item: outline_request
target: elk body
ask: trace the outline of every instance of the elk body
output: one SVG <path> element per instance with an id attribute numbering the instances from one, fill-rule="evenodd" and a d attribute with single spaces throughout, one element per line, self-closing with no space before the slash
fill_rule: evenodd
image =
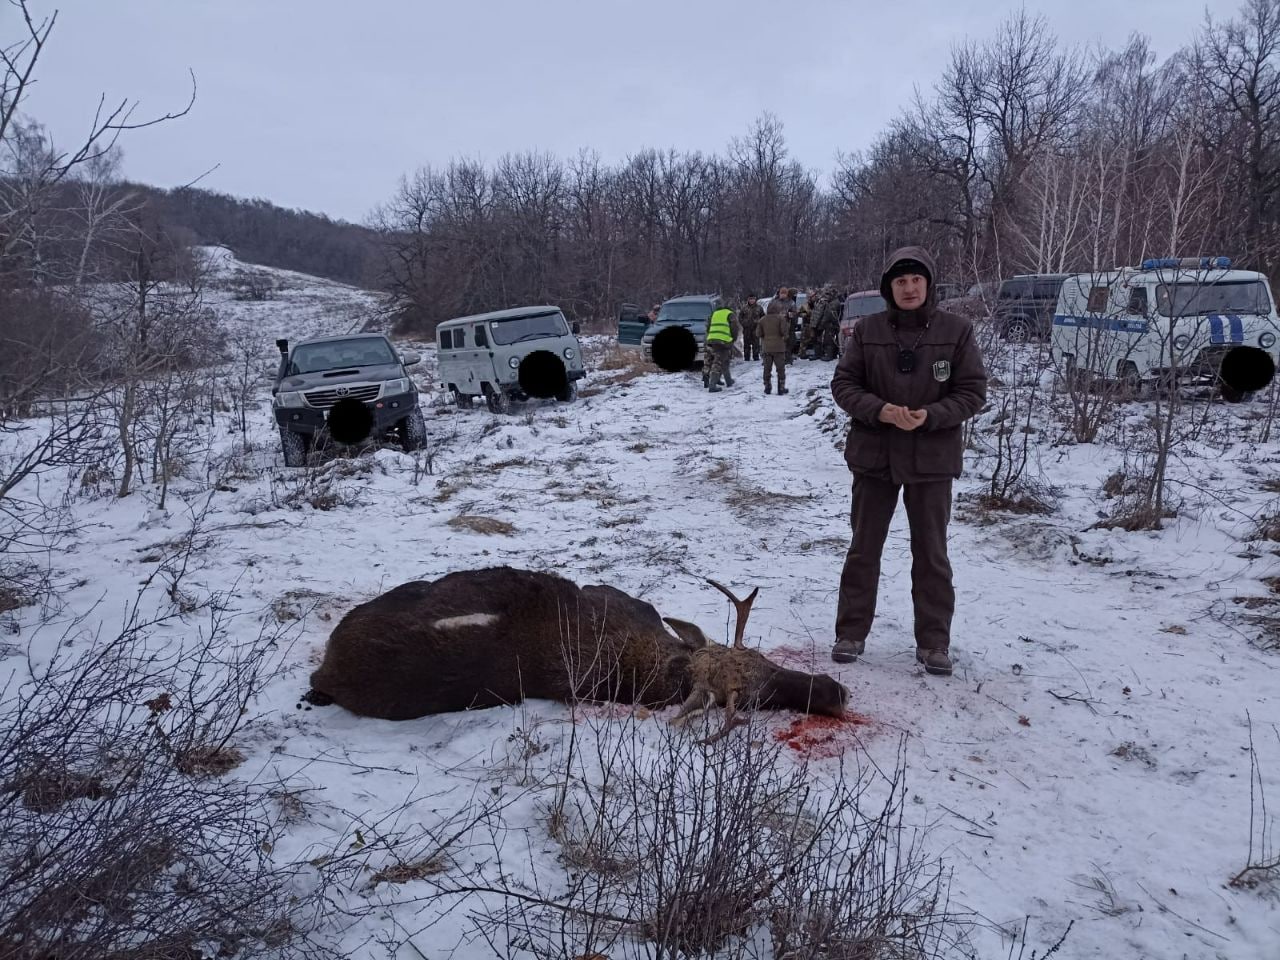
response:
<path id="1" fill-rule="evenodd" d="M 452 573 L 437 580 L 406 583 L 350 611 L 331 633 L 322 664 L 311 676 L 313 704 L 334 702 L 356 714 L 399 721 L 431 714 L 516 703 L 526 697 L 560 700 L 609 700 L 658 707 L 683 700 L 682 720 L 715 702 L 727 708 L 726 734 L 740 706 L 786 709 L 837 716 L 844 711 L 849 691 L 831 677 L 783 668 L 741 644 L 751 600 L 739 601 L 737 634 L 733 648 L 711 643 L 695 624 L 661 616 L 653 606 L 608 586 L 580 586 L 551 574 L 502 567 Z"/>

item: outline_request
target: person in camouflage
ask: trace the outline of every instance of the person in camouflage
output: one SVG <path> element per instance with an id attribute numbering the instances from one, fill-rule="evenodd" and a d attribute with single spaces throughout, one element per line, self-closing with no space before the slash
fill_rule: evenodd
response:
<path id="1" fill-rule="evenodd" d="M 839 300 L 836 289 L 829 284 L 819 295 L 819 305 L 815 312 L 812 336 L 809 347 L 816 359 L 825 360 L 835 359 L 837 354 L 836 342 L 838 337 L 840 310 Z"/>
<path id="2" fill-rule="evenodd" d="M 791 332 L 791 341 L 789 347 L 790 362 L 803 354 L 802 350 L 806 332 L 810 323 L 813 291 L 809 289 L 806 293 L 805 303 L 793 309 Z"/>
<path id="3" fill-rule="evenodd" d="M 788 287 L 780 287 L 774 299 L 770 301 L 770 306 L 775 302 L 780 302 L 784 308 L 784 313 L 786 320 L 785 351 L 785 363 L 789 365 L 792 361 L 793 346 L 794 342 L 793 333 L 793 328 L 797 314 L 795 295 Z M 762 353 L 767 350 L 762 345 Z"/>
<path id="4" fill-rule="evenodd" d="M 720 308 L 713 312 L 708 324 L 704 343 L 705 353 L 704 364 L 707 369 L 706 384 L 710 392 L 721 392 L 720 382 L 722 378 L 726 386 L 733 386 L 734 381 L 731 375 L 731 362 L 735 343 L 740 335 L 740 326 L 735 314 L 727 308 Z"/>
<path id="5" fill-rule="evenodd" d="M 738 310 L 737 317 L 742 331 L 744 361 L 760 360 L 760 340 L 757 325 L 764 315 L 764 310 L 758 305 L 756 294 L 747 294 L 746 303 Z"/>
<path id="6" fill-rule="evenodd" d="M 759 326 L 762 350 L 764 382 L 764 390 L 766 394 L 772 393 L 772 368 L 777 366 L 778 394 L 783 396 L 788 392 L 785 385 L 786 379 L 786 361 L 790 322 L 788 318 L 788 308 L 786 302 L 780 298 L 774 298 L 770 303 L 767 311 Z"/>
<path id="7" fill-rule="evenodd" d="M 825 320 L 829 297 L 829 289 L 825 287 L 812 295 L 808 304 L 811 308 L 802 331 L 800 354 L 807 359 L 816 359 L 821 327 Z"/>

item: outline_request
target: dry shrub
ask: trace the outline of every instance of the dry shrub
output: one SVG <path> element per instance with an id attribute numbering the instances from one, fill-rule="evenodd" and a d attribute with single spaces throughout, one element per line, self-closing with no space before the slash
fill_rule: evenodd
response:
<path id="1" fill-rule="evenodd" d="M 964 497 L 963 501 L 972 507 L 976 519 L 981 519 L 982 515 L 1006 514 L 1047 516 L 1055 512 L 1056 508 L 1052 500 L 1041 492 L 1025 486 L 1011 491 L 1002 497 L 987 493 Z"/>
<path id="2" fill-rule="evenodd" d="M 219 777 L 224 776 L 244 762 L 245 757 L 240 751 L 222 746 L 196 745 L 177 751 L 174 758 L 175 765 L 180 772 L 193 777 Z"/>
<path id="3" fill-rule="evenodd" d="M 919 836 L 905 825 L 905 757 L 891 771 L 842 765 L 818 773 L 792 761 L 754 718 L 745 731 L 706 748 L 695 737 L 625 711 L 575 714 L 575 737 L 548 767 L 547 781 L 561 784 L 544 820 L 568 870 L 567 885 L 513 889 L 502 883 L 485 888 L 504 895 L 504 904 L 478 916 L 478 934 L 497 955 L 511 956 L 517 945 L 536 957 L 629 956 L 747 958 L 887 958 L 917 960 L 942 956 L 961 939 L 965 921 L 948 910 L 946 870 L 922 852 Z M 459 895 L 470 887 L 441 887 Z"/>
<path id="4" fill-rule="evenodd" d="M 278 633 L 232 641 L 227 628 L 231 617 L 217 604 L 205 604 L 210 620 L 199 641 L 183 650 L 156 643 L 150 632 L 169 618 L 143 612 L 144 587 L 115 638 L 64 637 L 50 662 L 6 696 L 0 742 L 0 894 L 0 955 L 33 960 L 131 960 L 220 956 L 287 958 L 326 955 L 307 938 L 324 914 L 314 868 L 270 860 L 278 819 L 268 790 L 224 775 L 243 756 L 229 745 L 245 721 L 247 710 L 287 652 Z M 306 870 L 315 893 L 303 893 L 297 876 Z"/>
<path id="5" fill-rule="evenodd" d="M 402 863 L 379 870 L 370 877 L 366 888 L 371 889 L 382 883 L 388 883 L 398 885 L 421 879 L 444 872 L 447 868 L 447 861 L 441 856 L 434 856 L 408 863 Z"/>
<path id="6" fill-rule="evenodd" d="M 1254 530 L 1246 537 L 1246 541 L 1259 541 L 1280 542 L 1280 513 L 1263 515 L 1256 520 Z"/>
<path id="7" fill-rule="evenodd" d="M 459 515 L 450 519 L 447 524 L 454 529 L 465 530 L 484 535 L 498 535 L 509 536 L 515 534 L 515 528 L 512 524 L 496 518 L 474 515 Z"/>

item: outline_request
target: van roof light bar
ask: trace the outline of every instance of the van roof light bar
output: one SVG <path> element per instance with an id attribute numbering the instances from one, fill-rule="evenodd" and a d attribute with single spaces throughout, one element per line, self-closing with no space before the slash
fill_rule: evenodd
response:
<path id="1" fill-rule="evenodd" d="M 1231 261 L 1228 257 L 1215 257 L 1169 258 L 1152 258 L 1142 261 L 1141 266 L 1143 270 L 1152 270 L 1182 268 L 1205 269 L 1230 269 Z"/>

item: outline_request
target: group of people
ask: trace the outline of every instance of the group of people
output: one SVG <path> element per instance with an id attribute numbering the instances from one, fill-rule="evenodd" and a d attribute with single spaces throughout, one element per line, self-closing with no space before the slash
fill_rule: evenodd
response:
<path id="1" fill-rule="evenodd" d="M 775 369 L 779 395 L 786 395 L 786 367 L 797 358 L 833 360 L 838 356 L 839 328 L 845 295 L 834 286 L 828 285 L 808 292 L 806 298 L 798 305 L 795 289 L 781 286 L 764 310 L 755 294 L 749 293 L 736 310 L 725 307 L 715 311 L 709 321 L 706 339 L 707 362 L 704 383 L 711 392 L 719 392 L 721 379 L 728 386 L 734 385 L 731 370 L 734 344 L 741 338 L 743 359 L 762 362 L 765 394 L 772 394 Z"/>

